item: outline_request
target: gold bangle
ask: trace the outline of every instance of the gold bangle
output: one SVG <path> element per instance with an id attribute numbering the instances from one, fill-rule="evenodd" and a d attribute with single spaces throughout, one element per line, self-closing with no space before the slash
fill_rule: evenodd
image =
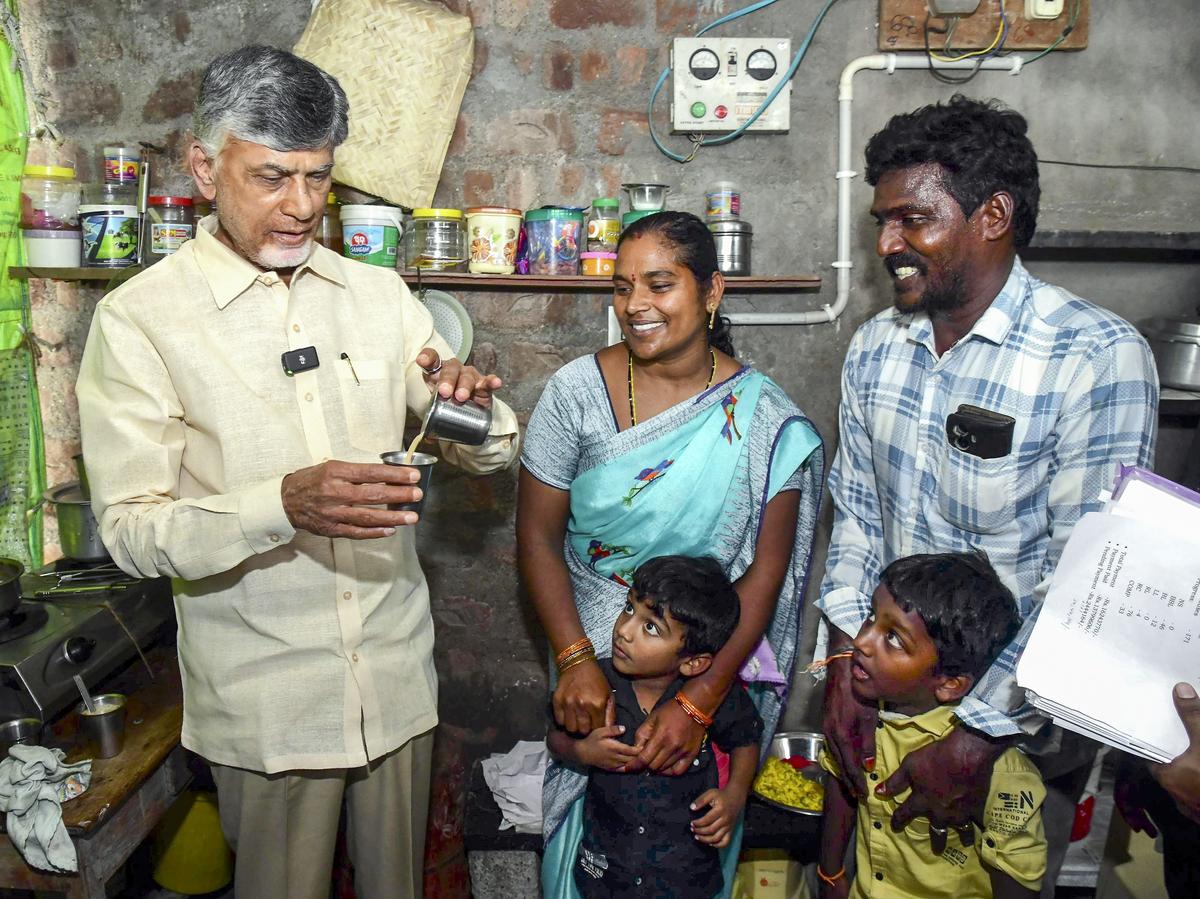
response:
<path id="1" fill-rule="evenodd" d="M 560 676 L 570 669 L 578 665 L 588 661 L 596 661 L 596 656 L 594 651 L 588 650 L 579 653 L 563 664 L 558 666 L 558 672 Z"/>
<path id="2" fill-rule="evenodd" d="M 561 666 L 564 661 L 574 654 L 584 649 L 593 650 L 593 645 L 589 638 L 585 636 L 569 645 L 556 656 L 556 666 Z"/>
<path id="3" fill-rule="evenodd" d="M 706 729 L 711 726 L 713 722 L 713 718 L 706 714 L 693 704 L 683 692 L 680 691 L 675 694 L 675 699 L 689 717 L 702 727 Z"/>
<path id="4" fill-rule="evenodd" d="M 817 874 L 820 880 L 831 886 L 836 886 L 838 880 L 844 876 L 845 871 L 844 867 L 831 876 L 824 873 L 819 864 L 817 866 Z"/>

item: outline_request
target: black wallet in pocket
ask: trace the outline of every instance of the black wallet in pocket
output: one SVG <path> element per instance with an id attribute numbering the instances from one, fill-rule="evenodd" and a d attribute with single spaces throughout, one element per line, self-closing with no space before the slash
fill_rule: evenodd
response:
<path id="1" fill-rule="evenodd" d="M 991 459 L 1005 457 L 1011 452 L 1015 421 L 1013 417 L 968 404 L 961 404 L 956 411 L 946 418 L 946 434 L 948 443 L 959 450 L 982 459 Z"/>

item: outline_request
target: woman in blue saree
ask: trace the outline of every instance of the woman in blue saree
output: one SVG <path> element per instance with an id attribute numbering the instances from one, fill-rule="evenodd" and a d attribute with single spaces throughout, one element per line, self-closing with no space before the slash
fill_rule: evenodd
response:
<path id="1" fill-rule="evenodd" d="M 716 315 L 724 290 L 711 234 L 700 220 L 688 213 L 664 212 L 636 221 L 621 235 L 614 279 L 614 307 L 624 342 L 567 364 L 551 378 L 529 422 L 522 458 L 517 519 L 518 557 L 522 578 L 556 657 L 588 637 L 599 656 L 611 655 L 611 626 L 624 605 L 634 569 L 648 559 L 668 553 L 716 557 L 736 585 L 742 608 L 739 626 L 706 673 L 687 682 L 687 698 L 705 714 L 711 714 L 741 675 L 765 722 L 764 750 L 776 728 L 796 650 L 801 606 L 819 505 L 824 462 L 819 435 L 804 415 L 768 377 L 735 361 L 727 320 Z M 543 891 L 547 899 L 579 896 L 571 877 L 580 835 L 585 773 L 554 764 L 545 779 Z M 694 761 L 706 734 L 703 727 L 674 702 L 656 708 L 637 731 L 641 765 L 661 775 L 678 774 Z M 603 724 L 610 688 L 597 664 L 570 656 L 560 676 L 552 658 L 553 708 L 557 723 L 580 736 Z M 723 853 L 727 896 L 740 843 L 740 825 Z"/>

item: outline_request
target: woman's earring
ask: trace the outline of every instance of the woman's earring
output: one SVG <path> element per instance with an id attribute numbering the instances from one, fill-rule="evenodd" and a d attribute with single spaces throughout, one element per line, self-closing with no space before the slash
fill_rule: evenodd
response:
<path id="1" fill-rule="evenodd" d="M 708 330 L 711 331 L 713 330 L 715 325 L 716 307 L 713 307 L 710 311 L 710 315 L 708 325 Z"/>

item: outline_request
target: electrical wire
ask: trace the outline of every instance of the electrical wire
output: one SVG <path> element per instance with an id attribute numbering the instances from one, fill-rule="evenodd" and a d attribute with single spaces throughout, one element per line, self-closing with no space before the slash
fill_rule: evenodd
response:
<path id="1" fill-rule="evenodd" d="M 692 147 L 691 152 L 685 156 L 673 151 L 662 143 L 655 131 L 653 113 L 655 101 L 673 67 L 667 66 L 661 73 L 651 93 L 648 106 L 649 134 L 655 146 L 665 155 L 676 162 L 685 163 L 693 161 L 702 147 L 726 144 L 740 137 L 752 124 L 758 120 L 796 73 L 822 21 L 837 0 L 826 0 L 802 42 L 786 72 L 755 112 L 739 127 L 727 134 L 714 138 L 706 138 L 697 134 L 691 135 Z M 755 3 L 721 17 L 696 32 L 697 37 L 725 24 L 774 4 L 778 0 L 760 0 Z"/>
<path id="2" fill-rule="evenodd" d="M 946 57 L 938 54 L 927 48 L 927 53 L 931 58 L 944 62 L 955 62 L 979 56 L 987 57 L 994 54 L 1003 43 L 1007 32 L 1007 19 L 1002 3 L 1000 9 L 1000 22 L 993 40 L 987 47 L 981 50 L 966 52 L 953 57 Z M 949 49 L 948 45 L 954 26 L 958 23 L 955 21 L 946 32 L 947 36 L 945 50 Z M 926 23 L 930 20 L 927 16 Z"/>
<path id="3" fill-rule="evenodd" d="M 1057 39 L 1046 48 L 1040 52 L 1024 61 L 1025 66 L 1040 59 L 1048 54 L 1064 42 L 1074 29 L 1078 20 L 1082 3 L 1082 0 L 1074 0 L 1070 17 L 1066 26 Z"/>
<path id="4" fill-rule="evenodd" d="M 1108 164 L 1061 160 L 1039 158 L 1038 163 L 1042 164 L 1101 169 L 1174 172 L 1190 174 L 1200 174 L 1200 167 L 1176 165 L 1131 164 Z"/>
<path id="5" fill-rule="evenodd" d="M 935 63 L 931 49 L 929 36 L 931 32 L 942 34 L 946 34 L 952 29 L 941 29 L 933 28 L 930 24 L 932 17 L 926 17 L 923 29 L 923 35 L 925 50 L 927 56 L 930 74 L 934 79 L 946 84 L 957 85 L 965 84 L 973 79 L 981 71 L 982 59 L 977 59 L 972 70 L 964 76 L 953 76 L 938 69 Z"/>

